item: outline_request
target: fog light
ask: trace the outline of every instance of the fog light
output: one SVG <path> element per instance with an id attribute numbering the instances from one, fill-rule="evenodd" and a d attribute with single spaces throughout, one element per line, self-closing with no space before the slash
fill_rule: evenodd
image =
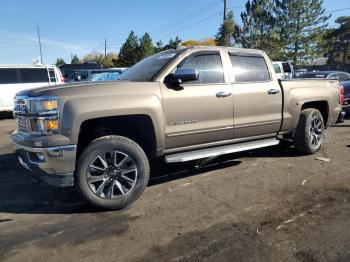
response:
<path id="1" fill-rule="evenodd" d="M 58 121 L 57 119 L 55 120 L 48 120 L 44 121 L 46 122 L 46 129 L 47 131 L 56 130 L 58 129 Z"/>

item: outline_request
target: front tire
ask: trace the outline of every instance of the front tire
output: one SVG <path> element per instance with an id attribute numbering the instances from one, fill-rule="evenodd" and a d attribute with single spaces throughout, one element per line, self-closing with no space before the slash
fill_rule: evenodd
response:
<path id="1" fill-rule="evenodd" d="M 96 207 L 106 210 L 115 210 L 125 208 L 138 199 L 146 187 L 149 179 L 150 170 L 147 156 L 139 145 L 133 141 L 125 137 L 112 135 L 114 136 L 106 136 L 96 139 L 88 145 L 82 153 L 77 165 L 76 179 L 78 189 L 85 200 L 90 204 Z"/>
<path id="2" fill-rule="evenodd" d="M 302 110 L 298 122 L 297 127 L 295 131 L 293 141 L 296 148 L 299 152 L 306 154 L 315 154 L 321 147 L 323 143 L 324 137 L 324 121 L 322 115 L 319 110 L 311 108 Z"/>

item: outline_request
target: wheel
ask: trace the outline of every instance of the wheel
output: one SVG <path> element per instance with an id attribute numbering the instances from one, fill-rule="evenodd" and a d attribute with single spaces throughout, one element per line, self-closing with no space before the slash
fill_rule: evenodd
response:
<path id="1" fill-rule="evenodd" d="M 299 119 L 296 130 L 295 129 L 294 137 L 293 141 L 296 148 L 299 152 L 306 154 L 313 154 L 317 152 L 321 147 L 323 143 L 324 137 L 324 121 L 322 116 L 320 112 L 316 109 L 311 108 L 302 110 Z"/>
<path id="2" fill-rule="evenodd" d="M 85 200 L 90 204 L 96 207 L 107 210 L 113 210 L 122 209 L 128 206 L 136 200 L 142 193 L 148 184 L 150 170 L 147 156 L 139 145 L 133 141 L 125 137 L 117 136 L 105 136 L 92 141 L 82 153 L 77 165 L 76 179 L 78 189 Z"/>

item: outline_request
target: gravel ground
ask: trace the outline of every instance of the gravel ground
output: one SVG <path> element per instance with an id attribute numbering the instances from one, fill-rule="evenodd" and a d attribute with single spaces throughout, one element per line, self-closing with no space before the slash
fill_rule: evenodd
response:
<path id="1" fill-rule="evenodd" d="M 196 169 L 193 164 L 169 165 L 154 163 L 151 182 L 141 198 L 126 210 L 114 212 L 99 212 L 90 208 L 82 202 L 72 189 L 58 189 L 43 184 L 26 171 L 17 167 L 8 136 L 14 128 L 14 121 L 10 119 L 0 120 L 0 261 L 212 261 L 350 261 L 350 120 L 327 130 L 325 144 L 320 152 L 312 156 L 301 156 L 291 148 L 274 147 L 222 157 L 209 165 Z"/>

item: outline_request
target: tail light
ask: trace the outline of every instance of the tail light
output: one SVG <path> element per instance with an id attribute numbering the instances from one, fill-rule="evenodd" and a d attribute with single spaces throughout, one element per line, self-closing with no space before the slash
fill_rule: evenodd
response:
<path id="1" fill-rule="evenodd" d="M 58 69 L 60 80 L 61 83 L 65 83 L 65 81 L 61 71 L 59 70 Z"/>
<path id="2" fill-rule="evenodd" d="M 340 87 L 340 104 L 343 105 L 344 101 L 344 87 L 341 83 L 339 89 Z"/>

